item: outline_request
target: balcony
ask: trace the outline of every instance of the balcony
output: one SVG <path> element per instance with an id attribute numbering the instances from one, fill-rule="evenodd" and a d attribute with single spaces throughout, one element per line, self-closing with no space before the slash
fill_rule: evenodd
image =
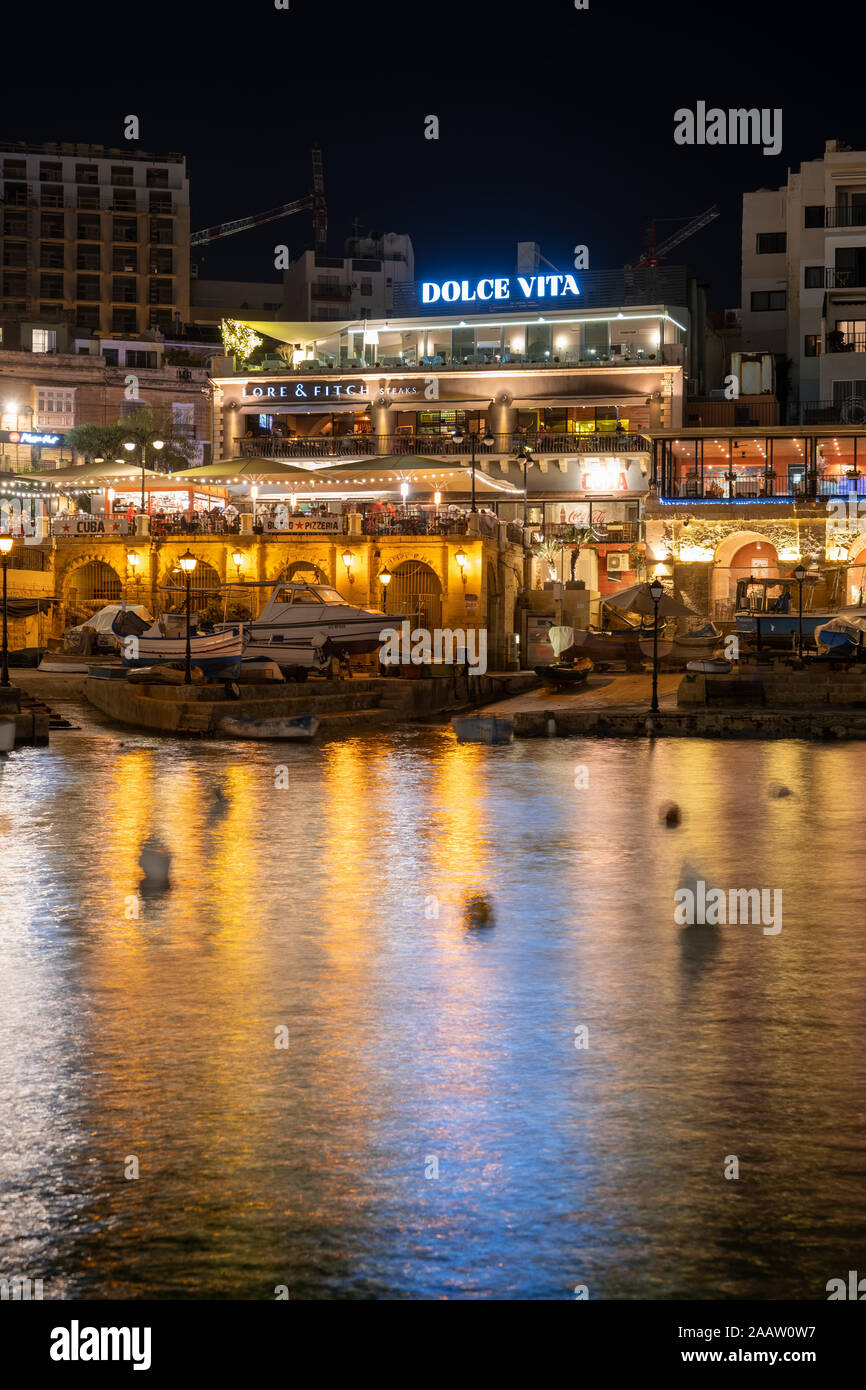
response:
<path id="1" fill-rule="evenodd" d="M 239 440 L 241 457 L 286 459 L 341 458 L 394 455 L 461 458 L 468 461 L 472 455 L 465 441 L 459 445 L 447 434 L 405 436 L 401 435 L 348 434 L 343 436 L 283 439 L 264 436 Z M 651 453 L 651 441 L 643 435 L 610 432 L 597 434 L 546 434 L 519 439 L 512 433 L 497 436 L 491 447 L 480 445 L 476 452 L 476 460 L 492 455 L 513 455 L 518 441 L 526 444 L 533 455 L 597 454 L 602 453 Z"/>
<path id="2" fill-rule="evenodd" d="M 858 334 L 846 336 L 829 333 L 824 340 L 824 352 L 832 354 L 837 353 L 853 353 L 866 351 L 866 334 Z"/>
<path id="3" fill-rule="evenodd" d="M 837 424 L 856 426 L 866 425 L 866 397 L 853 395 L 843 400 L 823 400 L 803 402 L 791 402 L 788 407 L 786 424 L 793 425 Z"/>
<path id="4" fill-rule="evenodd" d="M 594 541 L 600 544 L 633 544 L 641 541 L 641 523 L 636 521 L 603 523 L 593 521 L 592 529 Z M 555 523 L 531 527 L 534 533 L 542 532 L 544 541 L 559 541 L 574 543 L 574 533 L 576 528 L 571 524 Z"/>
<path id="5" fill-rule="evenodd" d="M 383 355 L 370 362 L 356 359 L 337 363 L 334 358 L 306 360 L 294 365 L 280 365 L 279 374 L 289 376 L 311 373 L 338 376 L 384 369 L 390 374 L 398 372 L 418 374 L 428 368 L 446 368 L 450 371 L 475 371 L 486 368 L 492 371 L 530 371 L 542 368 L 552 371 L 579 368 L 602 367 L 605 371 L 622 366 L 656 368 L 662 365 L 677 365 L 672 361 L 662 360 L 657 353 L 639 349 L 612 355 L 600 349 L 585 349 L 559 353 L 552 357 L 505 351 L 501 356 L 480 352 L 452 357 L 444 353 L 411 360 Z M 245 365 L 244 374 L 274 374 L 274 362 L 252 361 Z M 334 300 L 349 299 L 349 291 L 341 291 L 339 295 L 321 295 Z M 318 292 L 311 288 L 311 299 L 317 299 Z"/>
<path id="6" fill-rule="evenodd" d="M 839 205 L 825 207 L 825 228 L 866 227 L 866 206 L 844 206 Z"/>
<path id="7" fill-rule="evenodd" d="M 837 289 L 858 288 L 866 283 L 866 270 L 860 271 L 830 267 L 825 267 L 825 289 Z"/>
<path id="8" fill-rule="evenodd" d="M 853 477 L 804 473 L 802 480 L 794 481 L 784 473 L 778 472 L 769 477 L 757 472 L 752 476 L 735 475 L 733 479 L 727 476 L 683 477 L 662 483 L 659 492 L 659 497 L 667 500 L 716 502 L 721 504 L 743 500 L 784 500 L 793 503 L 819 499 L 846 497 L 850 495 L 866 496 L 866 476 Z"/>

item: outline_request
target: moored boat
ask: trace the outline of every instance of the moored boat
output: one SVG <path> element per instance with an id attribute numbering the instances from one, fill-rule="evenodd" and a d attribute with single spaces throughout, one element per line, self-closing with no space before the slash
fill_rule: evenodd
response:
<path id="1" fill-rule="evenodd" d="M 686 670 L 694 674 L 715 675 L 729 674 L 732 669 L 732 662 L 724 658 L 704 657 L 687 662 Z"/>
<path id="2" fill-rule="evenodd" d="M 122 662 L 127 668 L 148 667 L 164 663 L 184 663 L 186 654 L 185 616 L 165 613 L 154 625 L 149 625 L 131 612 L 117 614 L 112 623 L 112 631 L 119 641 Z M 241 624 L 236 624 L 217 631 L 204 633 L 195 628 L 189 638 L 191 662 L 207 673 L 221 672 L 228 668 L 235 674 L 239 672 L 244 646 Z"/>
<path id="3" fill-rule="evenodd" d="M 260 740 L 287 740 L 308 739 L 314 737 L 319 725 L 319 718 L 312 714 L 294 717 L 254 719 L 250 718 L 223 718 L 218 725 L 218 733 L 227 734 L 233 737 Z"/>
<path id="4" fill-rule="evenodd" d="M 534 669 L 536 674 L 546 683 L 558 688 L 571 687 L 585 682 L 589 674 L 593 669 L 593 662 L 587 657 L 579 657 L 571 662 L 558 662 L 545 666 L 538 665 Z"/>

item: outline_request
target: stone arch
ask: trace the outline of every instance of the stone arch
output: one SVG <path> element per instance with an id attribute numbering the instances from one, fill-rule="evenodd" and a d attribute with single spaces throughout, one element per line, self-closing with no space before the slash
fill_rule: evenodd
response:
<path id="1" fill-rule="evenodd" d="M 62 594 L 64 602 L 73 606 L 88 605 L 92 609 L 120 599 L 123 589 L 123 578 L 109 561 L 101 555 L 89 553 L 73 561 L 67 568 L 63 579 Z"/>
<path id="2" fill-rule="evenodd" d="M 331 582 L 325 570 L 311 558 L 304 558 L 286 562 L 276 579 L 280 580 L 330 585 Z"/>
<path id="3" fill-rule="evenodd" d="M 745 530 L 733 532 L 723 538 L 717 547 L 714 556 L 711 585 L 711 596 L 713 603 L 713 616 L 718 617 L 732 616 L 738 580 L 749 577 L 750 573 L 760 573 L 769 578 L 778 577 L 780 570 L 778 554 L 775 544 L 765 535 L 759 532 Z"/>
<path id="4" fill-rule="evenodd" d="M 385 613 L 406 614 L 413 622 L 431 631 L 442 627 L 442 583 L 435 571 L 426 561 L 418 559 L 403 560 L 392 566 L 392 579 L 387 588 L 385 599 Z"/>

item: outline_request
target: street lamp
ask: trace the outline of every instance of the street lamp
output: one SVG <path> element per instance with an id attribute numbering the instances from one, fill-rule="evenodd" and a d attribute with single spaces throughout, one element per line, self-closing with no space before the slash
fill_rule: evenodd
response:
<path id="1" fill-rule="evenodd" d="M 10 687 L 8 671 L 7 588 L 7 576 L 8 558 L 14 543 L 13 537 L 9 534 L 2 534 L 0 538 L 0 560 L 2 564 L 3 583 L 2 588 L 2 675 L 0 675 L 0 687 Z"/>
<path id="2" fill-rule="evenodd" d="M 127 564 L 132 576 L 133 584 L 137 576 L 137 568 L 140 561 L 140 558 L 136 552 L 129 550 L 127 553 Z"/>
<path id="3" fill-rule="evenodd" d="M 476 462 L 476 450 L 479 442 L 486 447 L 492 447 L 496 441 L 488 428 L 481 438 L 476 430 L 470 431 L 468 435 L 471 453 L 471 513 L 477 513 L 476 498 L 475 474 Z M 463 429 L 459 426 L 451 431 L 451 436 L 455 444 L 459 445 L 464 441 L 465 435 Z"/>
<path id="4" fill-rule="evenodd" d="M 798 660 L 802 663 L 803 655 L 803 584 L 806 577 L 806 569 L 800 564 L 793 572 L 793 578 L 797 581 L 798 587 Z"/>
<path id="5" fill-rule="evenodd" d="M 388 611 L 386 610 L 387 596 L 387 587 L 390 583 L 392 578 L 392 574 L 386 567 L 381 570 L 379 574 L 379 581 L 382 587 L 382 604 L 383 612 Z"/>
<path id="6" fill-rule="evenodd" d="M 244 560 L 244 554 L 237 548 L 232 554 L 232 562 L 235 564 L 238 581 L 240 582 L 241 578 L 241 570 Z"/>
<path id="7" fill-rule="evenodd" d="M 653 654 L 652 695 L 650 713 L 659 713 L 658 690 L 658 627 L 659 603 L 664 593 L 663 584 L 656 578 L 649 586 L 649 592 L 654 605 Z"/>
<path id="8" fill-rule="evenodd" d="M 349 584 L 352 584 L 354 577 L 352 571 L 353 556 L 351 550 L 347 549 L 342 553 L 342 560 L 346 569 L 347 576 Z"/>
<path id="9" fill-rule="evenodd" d="M 462 548 L 455 553 L 455 560 L 460 570 L 461 580 L 465 589 L 466 581 L 465 570 L 468 564 L 468 559 Z"/>
<path id="10" fill-rule="evenodd" d="M 523 523 L 524 529 L 527 525 L 527 465 L 535 461 L 528 445 L 524 444 L 520 444 L 517 449 L 514 456 L 517 460 L 522 461 L 523 467 Z"/>
<path id="11" fill-rule="evenodd" d="M 141 511 L 143 515 L 146 511 L 145 478 L 146 472 L 146 450 L 148 442 L 156 451 L 161 451 L 165 446 L 165 441 L 157 435 L 146 435 L 140 440 L 129 438 L 123 441 L 123 448 L 129 453 L 133 452 L 137 447 L 141 447 Z"/>
<path id="12" fill-rule="evenodd" d="M 188 550 L 179 559 L 179 564 L 185 575 L 186 589 L 186 640 L 184 684 L 191 684 L 191 647 L 190 624 L 191 592 L 191 576 L 197 565 L 196 557 Z"/>

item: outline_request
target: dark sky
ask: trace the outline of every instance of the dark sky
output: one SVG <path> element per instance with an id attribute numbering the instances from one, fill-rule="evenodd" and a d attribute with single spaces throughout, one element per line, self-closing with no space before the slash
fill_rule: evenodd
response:
<path id="1" fill-rule="evenodd" d="M 318 139 L 323 153 L 331 248 L 337 255 L 356 215 L 366 229 L 408 232 L 414 241 L 418 279 L 512 271 L 517 240 L 536 240 L 559 270 L 571 269 L 573 245 L 588 244 L 591 270 L 615 268 L 639 256 L 650 219 L 689 217 L 716 203 L 722 216 L 671 256 L 707 282 L 713 308 L 738 304 L 741 191 L 784 183 L 788 167 L 821 154 L 826 137 L 866 146 L 866 121 L 855 63 L 847 70 L 841 53 L 859 54 L 866 28 L 859 8 L 833 0 L 808 10 L 753 0 L 699 7 L 676 0 L 657 5 L 591 0 L 589 11 L 576 11 L 572 0 L 539 0 L 509 7 L 486 0 L 421 0 L 377 6 L 297 0 L 281 12 L 268 0 L 223 4 L 104 4 L 4 11 L 4 50 L 18 56 L 3 66 L 0 138 L 34 141 L 57 139 L 123 145 L 123 116 L 140 116 L 142 149 L 188 155 L 194 228 L 243 216 L 301 196 L 310 189 L 310 145 Z M 783 108 L 783 147 L 777 158 L 750 147 L 679 147 L 673 141 L 673 112 L 702 100 L 710 106 Z M 207 277 L 273 279 L 273 246 L 285 241 L 293 255 L 313 243 L 310 215 L 304 214 L 226 240 L 205 254 L 200 272 Z M 424 139 L 424 117 L 439 116 L 440 140 Z M 660 238 L 676 225 L 661 223 Z"/>

